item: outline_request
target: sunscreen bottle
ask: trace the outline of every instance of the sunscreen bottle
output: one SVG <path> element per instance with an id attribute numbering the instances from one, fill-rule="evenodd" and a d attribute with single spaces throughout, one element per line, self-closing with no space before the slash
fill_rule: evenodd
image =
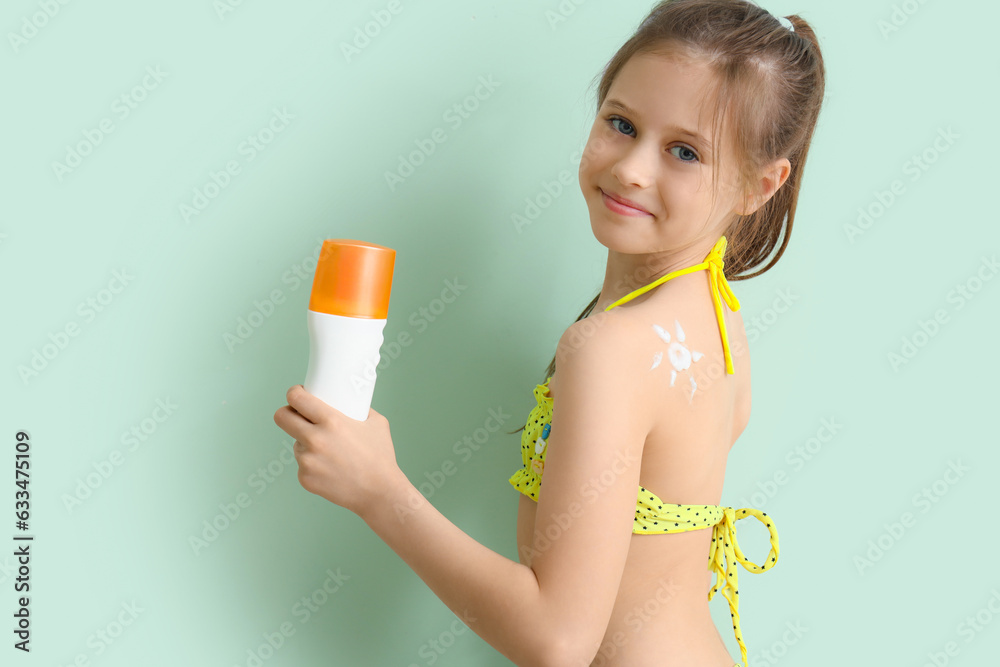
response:
<path id="1" fill-rule="evenodd" d="M 304 384 L 305 389 L 349 417 L 361 421 L 367 420 L 374 389 L 390 295 L 395 255 L 395 250 L 376 244 L 346 239 L 328 239 L 323 242 L 314 278 L 307 314 L 307 323 L 310 341 L 309 361 Z"/>

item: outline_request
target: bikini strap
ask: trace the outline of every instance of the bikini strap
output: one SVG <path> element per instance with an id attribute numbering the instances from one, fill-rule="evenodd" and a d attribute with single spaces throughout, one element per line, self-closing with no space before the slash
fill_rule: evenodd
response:
<path id="1" fill-rule="evenodd" d="M 730 309 L 734 312 L 740 310 L 740 303 L 731 289 L 725 276 L 723 256 L 727 245 L 727 240 L 725 236 L 721 236 L 714 246 L 703 264 L 708 265 L 710 287 L 723 344 L 727 374 L 733 374 L 734 372 L 726 327 L 722 309 L 720 297 L 725 300 Z"/>
<path id="2" fill-rule="evenodd" d="M 777 530 L 772 519 L 764 512 L 755 508 L 741 508 L 723 507 L 723 519 L 714 525 L 712 540 L 710 547 L 708 569 L 716 573 L 716 582 L 708 594 L 708 601 L 712 600 L 715 593 L 721 590 L 722 594 L 728 601 L 735 635 L 740 649 L 743 663 L 747 667 L 747 649 L 740 626 L 738 579 L 738 564 L 753 573 L 760 573 L 768 570 L 775 565 L 779 554 L 779 542 Z M 747 559 L 736 540 L 735 521 L 754 515 L 768 529 L 771 548 L 763 565 L 759 565 Z"/>
<path id="3" fill-rule="evenodd" d="M 707 269 L 709 273 L 710 289 L 722 339 L 727 374 L 734 374 L 732 359 L 722 308 L 721 301 L 725 300 L 730 309 L 734 311 L 740 310 L 740 303 L 730 287 L 725 276 L 723 256 L 727 245 L 727 238 L 723 235 L 717 241 L 703 262 L 689 267 L 671 272 L 644 286 L 637 289 L 614 302 L 605 308 L 605 311 L 632 299 L 675 277 L 698 270 Z"/>

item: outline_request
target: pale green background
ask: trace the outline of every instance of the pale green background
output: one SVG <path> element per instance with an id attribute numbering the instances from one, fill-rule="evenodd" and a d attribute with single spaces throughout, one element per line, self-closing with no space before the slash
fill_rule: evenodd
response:
<path id="1" fill-rule="evenodd" d="M 6 632 L 0 664 L 67 665 L 83 653 L 96 665 L 238 665 L 286 620 L 297 631 L 265 665 L 430 665 L 422 645 L 448 630 L 455 616 L 359 518 L 301 489 L 293 462 L 264 488 L 251 486 L 254 472 L 276 462 L 290 439 L 271 421 L 289 386 L 302 382 L 309 353 L 305 312 L 310 283 L 283 283 L 285 273 L 317 253 L 322 238 L 358 238 L 392 246 L 398 253 L 386 339 L 409 332 L 414 342 L 380 372 L 373 406 L 390 419 L 399 463 L 415 483 L 450 458 L 460 471 L 431 497 L 436 507 L 475 539 L 514 560 L 517 494 L 506 480 L 521 462 L 517 435 L 495 434 L 466 462 L 451 447 L 483 426 L 491 407 L 513 415 L 504 430 L 522 423 L 558 337 L 601 286 L 606 250 L 593 239 L 572 156 L 582 147 L 594 115 L 592 80 L 653 4 L 588 0 L 553 28 L 547 17 L 558 2 L 402 2 L 403 11 L 350 63 L 340 50 L 385 2 L 247 1 L 220 19 L 210 0 L 151 3 L 98 0 L 68 4 L 17 51 L 4 39 L 0 277 L 3 287 L 0 492 L 0 607 L 8 627 L 13 609 L 13 436 L 21 428 L 32 435 L 32 654 L 16 653 Z M 983 665 L 994 660 L 1000 602 L 993 477 L 997 468 L 995 329 L 1000 280 L 991 280 L 960 310 L 947 296 L 1000 249 L 994 201 L 997 172 L 995 2 L 906 3 L 913 16 L 887 37 L 878 29 L 900 3 L 768 2 L 774 14 L 801 13 L 820 33 L 828 70 L 827 98 L 813 144 L 790 245 L 777 267 L 755 280 L 733 283 L 749 327 L 785 289 L 798 300 L 753 339 L 754 416 L 731 457 L 722 504 L 754 503 L 776 518 L 783 550 L 777 567 L 759 576 L 740 569 L 742 625 L 754 665 L 923 664 L 955 642 L 948 664 Z M 185 224 L 177 208 L 233 158 L 243 169 L 201 215 Z M 435 663 L 446 666 L 511 664 L 468 630 Z M 393 193 L 383 175 L 438 126 L 449 138 Z M 60 183 L 50 166 L 106 116 L 116 129 Z M 563 170 L 572 172 L 572 186 L 519 234 L 510 219 Z M 242 492 L 253 504 L 197 556 L 188 541 Z M 909 363 L 894 371 L 887 358 L 939 308 L 949 319 Z M 296 117 L 252 163 L 237 151 L 241 141 L 266 125 L 275 106 Z M 223 338 L 276 288 L 286 300 L 232 352 Z M 852 244 L 844 229 L 898 178 L 906 191 Z M 459 128 L 446 124 L 441 115 L 491 75 L 501 85 Z M 124 121 L 112 113 L 112 102 L 140 82 L 148 65 L 169 73 Z M 293 607 L 338 568 L 350 578 L 306 623 Z M 72 321 L 81 329 L 36 377 L 22 379 L 18 370 Z M 125 461 L 71 512 L 64 499 L 116 449 Z M 948 127 L 959 137 L 915 182 L 906 165 Z M 93 320 L 77 310 L 82 301 L 100 296 L 118 269 L 135 277 Z M 121 436 L 151 417 L 159 398 L 178 407 L 132 452 Z M 824 417 L 844 425 L 804 466 L 787 457 L 816 434 Z M 953 459 L 970 468 L 925 511 L 914 496 L 941 479 Z M 93 641 L 133 601 L 144 611 L 102 653 Z M 738 525 L 747 556 L 760 563 L 768 550 L 764 528 L 749 520 Z M 456 277 L 467 289 L 424 327 L 415 320 Z M 36 1 L 5 2 L 0 24 L 7 35 L 40 9 Z M 721 634 L 739 657 L 722 596 L 710 603 Z M 862 572 L 857 562 L 879 538 L 889 549 Z M 908 510 L 916 520 L 896 539 L 886 530 Z M 806 630 L 793 645 L 784 634 L 791 623 Z M 751 495 L 779 475 L 771 497 Z M 981 611 L 979 632 L 961 625 Z"/>

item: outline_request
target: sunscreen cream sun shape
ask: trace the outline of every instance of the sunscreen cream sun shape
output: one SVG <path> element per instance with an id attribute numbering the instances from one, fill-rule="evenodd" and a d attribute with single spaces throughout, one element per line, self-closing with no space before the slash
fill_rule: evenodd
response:
<path id="1" fill-rule="evenodd" d="M 366 421 L 372 400 L 390 295 L 396 250 L 381 245 L 348 239 L 326 239 L 322 245 L 313 283 L 307 314 L 310 349 L 304 388 L 331 406 L 356 420 Z"/>

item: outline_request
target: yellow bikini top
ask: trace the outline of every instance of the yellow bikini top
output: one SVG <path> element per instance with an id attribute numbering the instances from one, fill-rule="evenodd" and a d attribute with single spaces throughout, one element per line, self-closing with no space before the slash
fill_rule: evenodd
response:
<path id="1" fill-rule="evenodd" d="M 655 493 L 639 486 L 632 534 L 651 534 L 676 533 L 712 527 L 713 535 L 709 553 L 708 568 L 716 572 L 716 583 L 708 594 L 709 601 L 720 588 L 729 605 L 734 629 L 744 665 L 748 665 L 746 648 L 739 627 L 737 562 L 753 573 L 763 572 L 774 566 L 779 554 L 778 534 L 773 522 L 766 513 L 754 508 L 735 508 L 715 505 L 686 505 L 664 502 Z M 542 384 L 535 385 L 533 392 L 537 404 L 529 413 L 521 441 L 523 466 L 509 478 L 510 484 L 521 493 L 537 501 L 540 490 L 553 408 L 553 398 L 547 395 L 550 377 Z M 695 265 L 669 273 L 621 298 L 607 307 L 606 311 L 637 296 L 674 277 L 702 269 L 708 269 L 710 287 L 723 344 L 727 374 L 734 374 L 721 303 L 722 298 L 734 312 L 740 309 L 739 302 L 729 287 L 723 271 L 726 239 L 723 235 L 715 244 L 704 261 Z M 764 565 L 757 565 L 745 557 L 736 540 L 735 521 L 752 515 L 768 528 L 771 548 Z"/>

